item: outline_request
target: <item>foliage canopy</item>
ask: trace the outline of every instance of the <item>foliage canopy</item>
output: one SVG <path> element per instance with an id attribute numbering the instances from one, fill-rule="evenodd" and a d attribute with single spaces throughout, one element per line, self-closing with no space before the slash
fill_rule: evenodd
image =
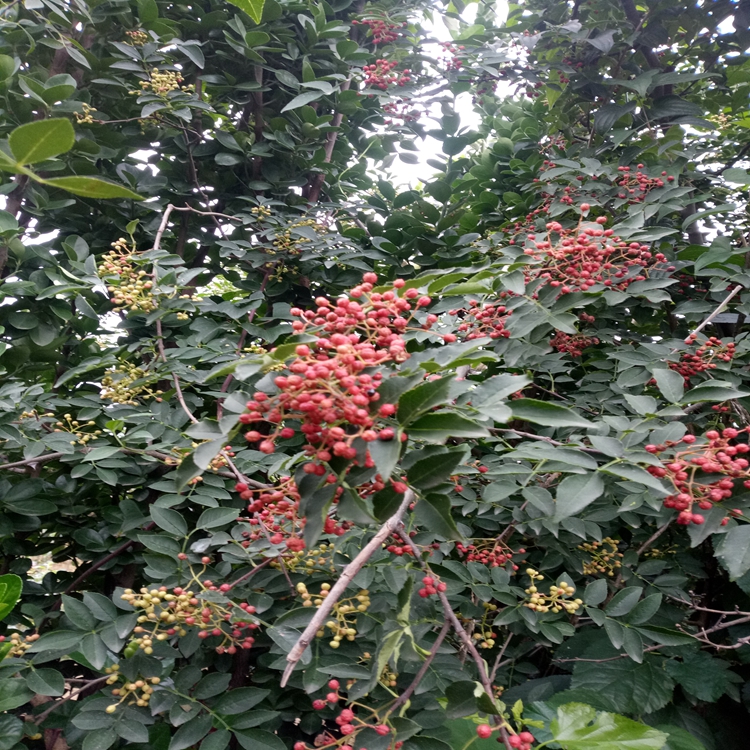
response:
<path id="1" fill-rule="evenodd" d="M 552 747 L 567 750 L 741 750 L 750 727 L 750 525 L 748 275 L 750 15 L 746 1 L 523 0 L 504 13 L 494 4 L 265 0 L 12 1 L 0 10 L 0 189 L 6 201 L 0 216 L 0 619 L 0 750 L 138 748 L 427 750 Z M 418 186 L 403 190 L 387 176 L 395 161 L 418 169 Z M 452 42 L 431 38 L 438 14 L 450 29 Z M 425 166 L 416 155 L 428 137 L 439 149 Z"/>

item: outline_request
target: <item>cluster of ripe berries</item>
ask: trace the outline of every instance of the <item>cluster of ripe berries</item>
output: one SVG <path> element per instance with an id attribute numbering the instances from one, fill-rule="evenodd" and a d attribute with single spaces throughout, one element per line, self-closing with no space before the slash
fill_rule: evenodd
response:
<path id="1" fill-rule="evenodd" d="M 627 198 L 632 202 L 642 202 L 652 189 L 657 188 L 664 187 L 666 177 L 666 182 L 670 183 L 674 182 L 674 177 L 662 171 L 660 177 L 650 177 L 643 173 L 644 165 L 638 164 L 635 172 L 628 166 L 619 166 L 618 169 L 622 176 L 615 184 L 621 189 L 617 196 L 618 198 L 623 199 Z"/>
<path id="2" fill-rule="evenodd" d="M 394 533 L 389 541 L 390 543 L 386 545 L 386 550 L 397 556 L 413 555 L 414 553 L 410 546 L 406 543 L 400 535 Z M 409 532 L 409 536 L 415 536 L 417 532 L 413 531 Z"/>
<path id="3" fill-rule="evenodd" d="M 442 338 L 449 343 L 458 339 L 471 340 L 486 337 L 493 339 L 507 338 L 512 334 L 504 328 L 508 317 L 513 313 L 503 305 L 495 303 L 480 305 L 476 300 L 470 300 L 468 309 L 449 309 L 449 315 L 461 317 L 461 321 L 456 327 L 457 334 L 447 334 Z"/>
<path id="4" fill-rule="evenodd" d="M 597 218 L 594 226 L 583 226 L 581 222 L 576 228 L 566 229 L 557 221 L 546 223 L 547 234 L 540 240 L 535 234 L 526 235 L 530 244 L 524 251 L 538 261 L 538 265 L 528 266 L 525 270 L 526 283 L 536 280 L 557 289 L 563 294 L 578 291 L 586 291 L 598 284 L 615 289 L 624 290 L 633 282 L 646 280 L 646 269 L 667 260 L 663 254 L 650 252 L 649 246 L 634 242 L 627 243 L 614 235 L 613 230 L 600 228 L 608 220 L 603 216 Z M 590 210 L 590 204 L 583 203 L 580 208 L 584 214 Z M 675 270 L 670 266 L 666 270 Z"/>
<path id="5" fill-rule="evenodd" d="M 306 311 L 292 307 L 291 314 L 298 318 L 292 325 L 296 333 L 312 332 L 316 337 L 314 342 L 296 346 L 296 357 L 287 367 L 289 374 L 281 374 L 273 380 L 279 391 L 273 395 L 257 392 L 247 404 L 248 411 L 239 416 L 240 423 L 260 427 L 244 434 L 247 441 L 258 442 L 260 452 L 274 453 L 276 440 L 294 437 L 295 429 L 283 423 L 290 421 L 302 423 L 299 429 L 308 440 L 307 453 L 315 460 L 303 468 L 307 472 L 322 476 L 328 471 L 324 465 L 335 455 L 352 461 L 358 454 L 352 443 L 359 438 L 367 442 L 393 439 L 395 432 L 392 427 L 378 427 L 377 422 L 393 416 L 397 409 L 393 403 L 385 403 L 374 409 L 381 396 L 377 390 L 383 378 L 382 373 L 369 374 L 366 369 L 392 362 L 404 362 L 409 356 L 403 335 L 417 310 L 431 304 L 431 299 L 410 288 L 399 294 L 406 282 L 395 280 L 392 288 L 382 293 L 372 291 L 378 277 L 373 273 L 365 273 L 362 282 L 351 290 L 349 296 L 338 298 L 334 304 L 324 297 L 315 299 L 317 309 Z M 436 315 L 428 315 L 419 330 L 429 329 L 438 320 Z"/>
<path id="6" fill-rule="evenodd" d="M 383 110 L 388 117 L 384 120 L 385 124 L 391 124 L 395 120 L 400 120 L 404 123 L 415 122 L 420 119 L 422 112 L 418 109 L 413 107 L 408 98 L 400 99 L 395 102 L 389 102 L 384 105 Z"/>
<path id="7" fill-rule="evenodd" d="M 364 82 L 367 87 L 371 87 L 386 91 L 390 86 L 395 85 L 402 87 L 411 82 L 411 69 L 405 69 L 399 73 L 394 70 L 398 65 L 398 61 L 389 61 L 385 59 L 377 59 L 376 63 L 363 66 L 363 72 L 365 76 Z"/>
<path id="8" fill-rule="evenodd" d="M 249 619 L 235 620 L 232 606 L 226 607 L 219 603 L 198 598 L 195 592 L 177 587 L 170 591 L 165 585 L 154 589 L 141 588 L 138 593 L 128 588 L 120 597 L 135 609 L 144 612 L 136 618 L 138 624 L 134 629 L 135 637 L 125 650 L 125 656 L 132 656 L 140 649 L 149 656 L 153 651 L 154 641 L 164 641 L 173 636 L 185 636 L 188 632 L 185 627 L 198 627 L 198 638 L 205 639 L 215 636 L 222 639 L 215 649 L 217 653 L 235 654 L 238 650 L 251 648 L 255 639 L 249 634 L 260 626 L 253 617 L 256 607 L 244 602 L 238 605 Z M 226 583 L 216 586 L 207 579 L 203 584 L 205 590 L 226 593 L 231 589 L 231 585 Z"/>
<path id="9" fill-rule="evenodd" d="M 726 363 L 731 362 L 736 353 L 736 345 L 732 342 L 725 344 L 718 338 L 711 336 L 694 353 L 686 352 L 682 353 L 679 362 L 670 362 L 669 367 L 684 377 L 687 386 L 690 382 L 690 378 L 700 373 L 717 368 L 717 361 Z M 696 334 L 691 334 L 684 342 L 693 345 L 697 339 Z"/>
<path id="10" fill-rule="evenodd" d="M 581 357 L 584 350 L 599 343 L 599 339 L 595 337 L 590 337 L 583 334 L 577 334 L 571 335 L 557 330 L 555 334 L 550 341 L 550 345 L 560 353 L 567 353 L 574 357 Z"/>
<path id="11" fill-rule="evenodd" d="M 351 708 L 343 708 L 333 720 L 338 725 L 340 734 L 344 737 L 351 738 L 347 741 L 353 741 L 357 734 L 364 729 L 371 728 L 380 736 L 386 736 L 392 733 L 391 727 L 383 723 L 371 724 L 361 720 Z M 314 710 L 325 710 L 329 705 L 337 706 L 341 698 L 338 692 L 340 685 L 339 680 L 333 679 L 328 682 L 329 691 L 324 699 L 315 699 L 312 704 Z M 315 744 L 316 748 L 325 748 L 331 745 L 337 745 L 339 750 L 353 750 L 351 744 L 339 744 L 340 740 L 325 734 Z M 293 750 L 311 750 L 304 742 L 296 742 Z M 400 750 L 403 743 L 397 742 L 394 746 L 395 750 Z M 359 750 L 366 750 L 364 747 Z"/>
<path id="12" fill-rule="evenodd" d="M 508 737 L 508 744 L 515 750 L 531 750 L 531 746 L 535 739 L 533 735 L 526 730 L 518 734 L 510 734 Z M 486 724 L 482 724 L 477 727 L 476 731 L 479 738 L 484 739 L 490 738 L 497 727 L 493 727 Z M 500 738 L 498 741 L 501 742 Z"/>
<path id="13" fill-rule="evenodd" d="M 438 63 L 445 71 L 460 70 L 462 66 L 462 61 L 459 55 L 466 47 L 462 45 L 455 45 L 449 42 L 443 42 L 439 44 L 441 48 Z"/>
<path id="14" fill-rule="evenodd" d="M 515 552 L 508 546 L 492 538 L 488 543 L 484 543 L 464 545 L 460 542 L 456 544 L 456 549 L 460 556 L 466 556 L 466 562 L 475 562 L 492 567 L 499 567 L 511 563 L 515 554 L 524 555 L 526 552 L 525 548 L 521 548 Z M 518 565 L 513 564 L 512 569 L 514 572 L 518 570 Z"/>
<path id="15" fill-rule="evenodd" d="M 393 42 L 399 38 L 398 29 L 405 28 L 407 23 L 396 24 L 380 19 L 365 19 L 361 20 L 354 19 L 351 24 L 367 27 L 372 36 L 372 41 L 375 45 Z"/>
<path id="16" fill-rule="evenodd" d="M 447 587 L 445 583 L 438 581 L 433 577 L 428 575 L 428 576 L 423 577 L 422 581 L 423 587 L 418 590 L 418 595 L 423 598 L 427 598 L 431 596 L 437 595 L 438 591 L 442 593 L 446 591 Z"/>
<path id="17" fill-rule="evenodd" d="M 706 442 L 697 443 L 696 435 L 686 434 L 679 443 L 670 441 L 659 445 L 649 444 L 644 447 L 647 452 L 662 457 L 663 467 L 650 466 L 647 470 L 654 476 L 665 479 L 671 483 L 675 491 L 664 500 L 665 507 L 678 510 L 677 523 L 681 525 L 704 524 L 704 515 L 692 511 L 696 504 L 700 510 L 707 510 L 733 496 L 735 481 L 740 480 L 745 488 L 750 489 L 750 461 L 742 456 L 750 452 L 750 444 L 733 442 L 740 434 L 750 432 L 750 428 L 737 429 L 729 427 L 720 432 L 711 429 L 705 433 Z M 703 475 L 720 475 L 718 479 L 709 482 Z M 660 455 L 669 451 L 669 459 Z M 726 525 L 728 518 L 724 518 L 721 525 Z"/>

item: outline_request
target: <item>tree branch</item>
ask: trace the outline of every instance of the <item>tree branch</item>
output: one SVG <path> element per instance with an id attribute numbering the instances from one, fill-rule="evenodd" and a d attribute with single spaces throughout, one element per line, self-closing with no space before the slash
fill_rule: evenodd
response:
<path id="1" fill-rule="evenodd" d="M 414 492 L 408 488 L 400 505 L 396 511 L 383 525 L 380 529 L 351 562 L 345 567 L 337 582 L 335 583 L 296 643 L 287 656 L 288 663 L 281 680 L 280 687 L 285 687 L 291 674 L 307 648 L 326 619 L 334 605 L 344 592 L 352 580 L 376 550 L 380 548 L 385 539 L 395 531 L 401 524 L 402 517 L 415 498 Z"/>

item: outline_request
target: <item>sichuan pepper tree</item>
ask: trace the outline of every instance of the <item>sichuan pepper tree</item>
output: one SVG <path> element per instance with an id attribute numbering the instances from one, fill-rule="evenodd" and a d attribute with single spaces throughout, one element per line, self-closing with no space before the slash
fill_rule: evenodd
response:
<path id="1" fill-rule="evenodd" d="M 320 3 L 27 2 L 2 8 L 2 191 L 0 412 L 3 575 L 23 577 L 21 604 L 3 621 L 0 746 L 106 750 L 110 747 L 419 750 L 562 747 L 566 750 L 713 750 L 745 747 L 750 560 L 746 305 L 747 22 L 742 3 L 523 2 L 499 25 L 494 6 Z M 387 177 L 395 160 L 418 169 L 419 184 L 400 190 Z M 452 31 L 452 41 L 433 39 L 438 13 Z M 426 165 L 415 152 L 438 142 Z"/>

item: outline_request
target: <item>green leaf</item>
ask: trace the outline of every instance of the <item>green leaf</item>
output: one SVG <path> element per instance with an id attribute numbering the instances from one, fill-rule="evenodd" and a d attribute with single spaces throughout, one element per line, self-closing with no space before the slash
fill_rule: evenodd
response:
<path id="1" fill-rule="evenodd" d="M 554 520 L 558 521 L 575 515 L 585 508 L 601 496 L 604 490 L 604 483 L 599 474 L 570 475 L 561 481 L 557 488 Z"/>
<path id="2" fill-rule="evenodd" d="M 18 747 L 17 743 L 23 738 L 23 723 L 18 717 L 11 715 L 4 715 L 0 717 L 0 750 L 9 750 L 14 746 Z"/>
<path id="3" fill-rule="evenodd" d="M 477 687 L 477 683 L 470 681 L 460 681 L 450 684 L 445 691 L 445 696 L 448 700 L 448 704 L 446 708 L 446 716 L 450 719 L 454 719 L 472 715 L 477 712 L 477 699 L 475 693 Z"/>
<path id="4" fill-rule="evenodd" d="M 234 508 L 218 508 L 210 508 L 203 512 L 199 518 L 196 527 L 198 529 L 212 529 L 224 526 L 236 520 L 241 513 L 241 510 Z"/>
<path id="5" fill-rule="evenodd" d="M 19 165 L 32 164 L 50 159 L 60 154 L 68 152 L 73 146 L 75 142 L 75 132 L 69 120 L 62 118 L 51 118 L 28 123 L 15 128 L 10 134 L 8 142 L 12 153 Z"/>
<path id="6" fill-rule="evenodd" d="M 193 690 L 192 694 L 195 699 L 202 700 L 213 697 L 227 691 L 231 677 L 231 673 L 212 673 L 203 677 Z"/>
<path id="7" fill-rule="evenodd" d="M 678 403 L 682 400 L 684 393 L 684 377 L 672 369 L 657 369 L 652 373 L 656 381 L 657 386 L 664 397 L 672 403 Z"/>
<path id="8" fill-rule="evenodd" d="M 97 623 L 96 619 L 83 602 L 63 594 L 61 597 L 63 611 L 67 618 L 79 629 L 88 631 L 94 629 Z"/>
<path id="9" fill-rule="evenodd" d="M 587 428 L 592 426 L 590 422 L 568 408 L 560 405 L 534 399 L 520 399 L 509 402 L 514 418 L 550 427 L 572 427 Z"/>
<path id="10" fill-rule="evenodd" d="M 663 668 L 664 660 L 648 655 L 643 663 L 639 664 L 629 659 L 621 659 L 603 663 L 579 662 L 574 667 L 571 688 L 576 689 L 589 689 L 599 694 L 614 705 L 620 706 L 622 711 L 633 714 L 640 715 L 654 712 L 663 707 L 671 700 L 674 684 Z"/>
<path id="11" fill-rule="evenodd" d="M 598 712 L 591 706 L 579 703 L 569 703 L 558 708 L 556 718 L 550 723 L 550 731 L 555 742 L 559 743 L 564 750 L 660 750 L 667 739 L 667 735 L 657 730 L 623 716 L 606 712 Z"/>
<path id="12" fill-rule="evenodd" d="M 730 575 L 730 580 L 735 581 L 740 578 L 750 570 L 750 525 L 744 524 L 730 529 L 722 538 L 715 551 L 715 555 Z"/>
<path id="13" fill-rule="evenodd" d="M 451 412 L 428 413 L 415 421 L 408 428 L 409 437 L 432 443 L 443 444 L 448 438 L 471 438 L 486 437 L 490 434 L 487 429 L 476 422 Z"/>
<path id="14" fill-rule="evenodd" d="M 37 669 L 29 672 L 26 677 L 26 684 L 30 690 L 41 695 L 53 697 L 58 697 L 64 694 L 65 688 L 65 680 L 61 673 L 54 669 Z"/>
<path id="15" fill-rule="evenodd" d="M 23 585 L 22 579 L 18 576 L 14 574 L 5 574 L 0 576 L 0 621 L 4 619 L 13 609 L 20 598 Z"/>
<path id="16" fill-rule="evenodd" d="M 627 587 L 618 592 L 612 599 L 605 608 L 606 614 L 611 617 L 623 616 L 629 613 L 637 604 L 643 591 L 642 587 Z"/>
<path id="17" fill-rule="evenodd" d="M 30 652 L 41 652 L 57 650 L 73 651 L 80 643 L 85 634 L 81 632 L 73 631 L 60 630 L 49 633 L 43 635 L 36 641 L 32 645 L 28 650 Z"/>
<path id="18" fill-rule="evenodd" d="M 446 451 L 418 460 L 408 469 L 407 474 L 409 484 L 420 489 L 427 489 L 441 484 L 453 474 L 465 455 L 463 451 Z"/>
<path id="19" fill-rule="evenodd" d="M 300 94 L 295 97 L 283 107 L 281 111 L 282 113 L 288 111 L 301 107 L 319 99 L 324 95 L 322 91 L 308 91 Z"/>
<path id="20" fill-rule="evenodd" d="M 212 727 L 212 715 L 203 714 L 195 717 L 180 727 L 171 739 L 168 750 L 183 750 L 196 744 L 206 736 Z"/>
<path id="21" fill-rule="evenodd" d="M 251 17 L 255 23 L 260 24 L 262 19 L 265 0 L 230 0 L 228 1 Z"/>
<path id="22" fill-rule="evenodd" d="M 183 537 L 187 535 L 187 523 L 181 514 L 177 511 L 153 505 L 150 508 L 150 516 L 158 527 L 169 533 L 179 537 Z"/>
<path id="23" fill-rule="evenodd" d="M 0 712 L 10 711 L 30 701 L 34 694 L 26 685 L 25 680 L 18 678 L 4 678 L 0 680 Z"/>
<path id="24" fill-rule="evenodd" d="M 733 683 L 742 681 L 740 677 L 731 671 L 729 662 L 716 658 L 705 652 L 693 652 L 684 655 L 682 662 L 675 660 L 669 660 L 666 665 L 667 672 L 682 688 L 697 699 L 709 703 L 714 703 L 731 688 Z"/>
<path id="25" fill-rule="evenodd" d="M 415 519 L 427 530 L 446 539 L 453 539 L 462 541 L 463 539 L 452 517 L 450 500 L 447 496 L 432 494 L 420 499 L 415 508 Z"/>
<path id="26" fill-rule="evenodd" d="M 368 450 L 378 472 L 383 480 L 387 482 L 398 462 L 402 444 L 396 434 L 392 440 L 376 440 L 368 444 Z"/>
<path id="27" fill-rule="evenodd" d="M 656 726 L 657 729 L 666 733 L 669 735 L 667 743 L 662 750 L 706 750 L 705 745 L 683 728 L 671 725 L 665 725 L 661 724 Z"/>
<path id="28" fill-rule="evenodd" d="M 85 735 L 82 745 L 83 750 L 108 750 L 118 739 L 118 735 L 111 729 L 90 732 Z"/>
<path id="29" fill-rule="evenodd" d="M 606 579 L 599 579 L 588 584 L 586 587 L 583 598 L 586 605 L 593 606 L 600 604 L 606 599 L 608 591 L 608 585 Z"/>
<path id="30" fill-rule="evenodd" d="M 48 178 L 39 181 L 46 185 L 59 188 L 82 197 L 97 199 L 119 199 L 144 200 L 144 197 L 119 184 L 99 178 L 86 176 L 66 176 L 64 177 Z"/>
<path id="31" fill-rule="evenodd" d="M 713 401 L 718 402 L 750 396 L 750 391 L 743 391 L 727 384 L 719 384 L 715 381 L 707 381 L 690 390 L 683 398 L 683 403 L 688 404 L 702 402 L 709 402 Z"/>
<path id="32" fill-rule="evenodd" d="M 264 730 L 253 729 L 238 731 L 234 733 L 240 745 L 247 750 L 287 750 L 287 747 L 279 737 L 272 733 Z"/>
<path id="33" fill-rule="evenodd" d="M 433 407 L 447 403 L 449 399 L 449 393 L 451 385 L 455 378 L 450 376 L 439 379 L 427 381 L 404 393 L 399 397 L 397 416 L 400 424 L 408 425 L 419 416 Z"/>
<path id="34" fill-rule="evenodd" d="M 234 715 L 242 713 L 249 710 L 264 700 L 270 694 L 270 690 L 251 687 L 240 688 L 227 692 L 214 707 L 215 712 L 225 715 Z"/>
<path id="35" fill-rule="evenodd" d="M 227 729 L 220 729 L 212 732 L 203 740 L 200 746 L 200 750 L 225 750 L 231 739 L 232 735 Z"/>

